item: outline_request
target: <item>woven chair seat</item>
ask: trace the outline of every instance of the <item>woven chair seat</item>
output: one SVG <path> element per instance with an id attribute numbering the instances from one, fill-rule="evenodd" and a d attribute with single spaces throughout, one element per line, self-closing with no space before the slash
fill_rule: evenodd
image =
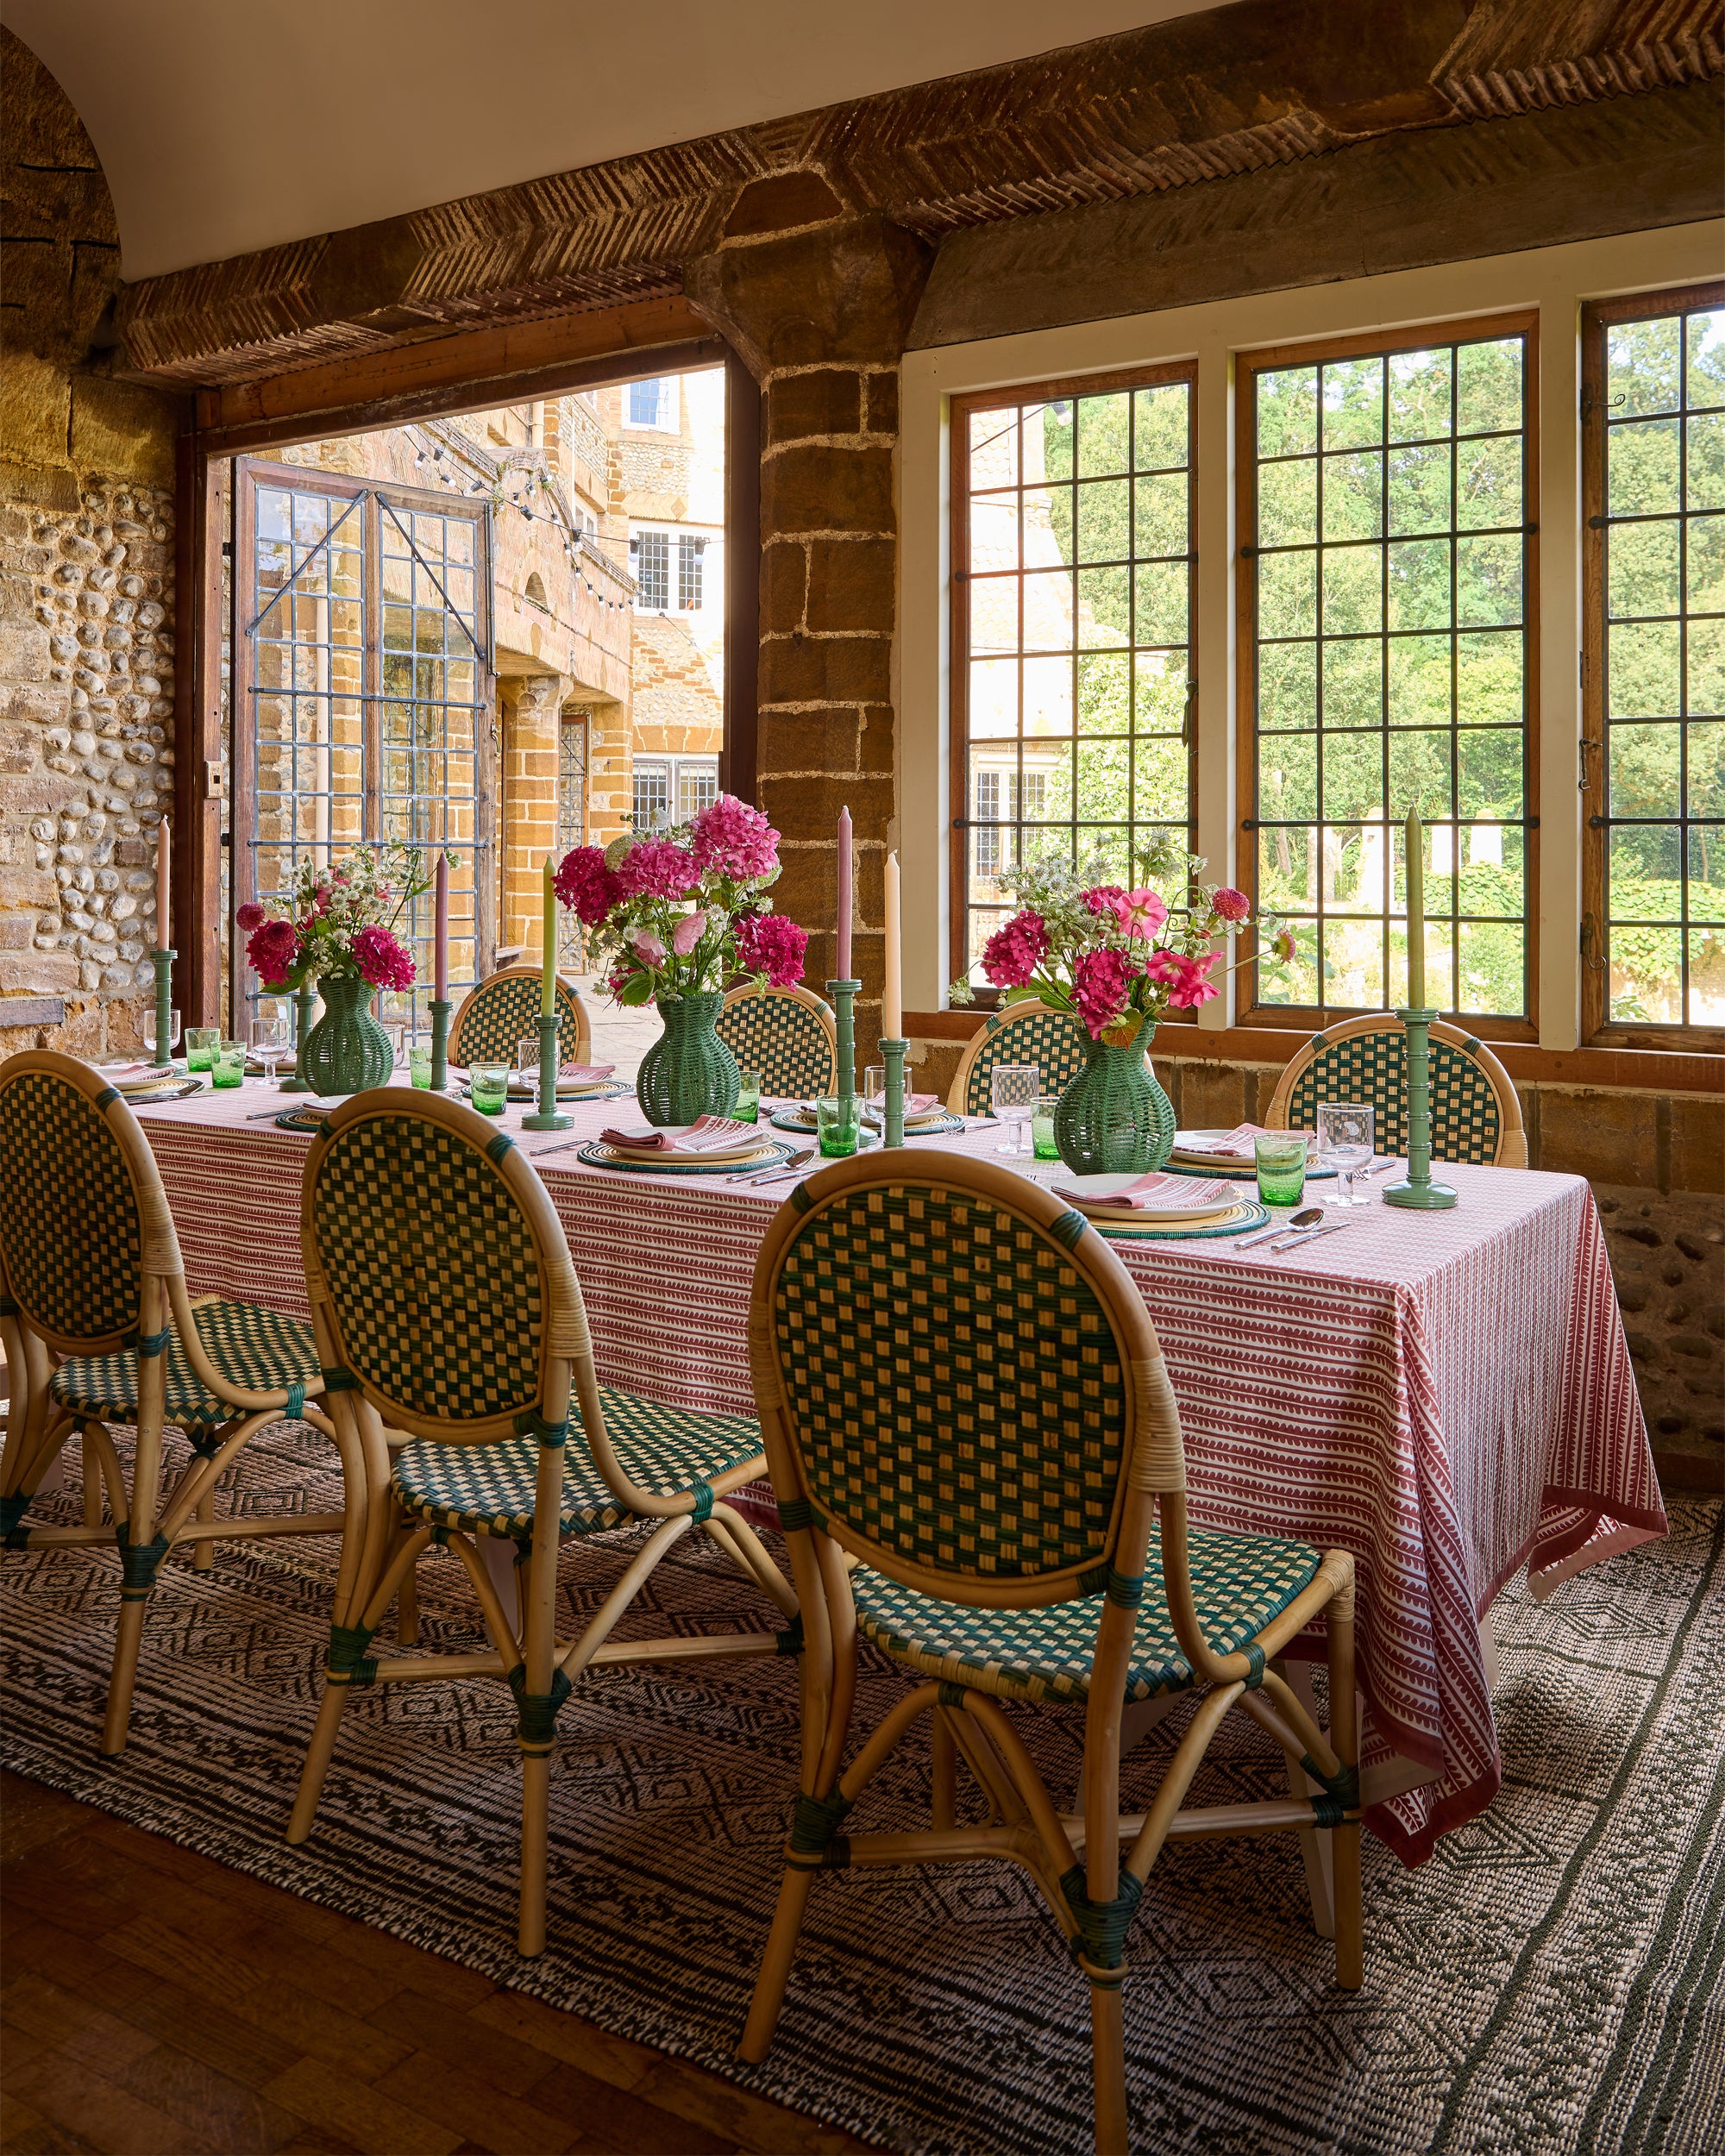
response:
<path id="1" fill-rule="evenodd" d="M 236 1387 L 253 1391 L 279 1390 L 317 1382 L 321 1370 L 314 1336 L 308 1323 L 250 1303 L 215 1300 L 193 1305 L 193 1315 L 204 1352 L 216 1369 Z M 123 1350 L 104 1355 L 69 1357 L 53 1373 L 49 1393 L 60 1406 L 101 1420 L 130 1421 L 135 1418 L 138 1404 L 138 1360 L 134 1351 Z M 244 1412 L 207 1392 L 185 1356 L 177 1330 L 171 1333 L 166 1356 L 165 1420 L 190 1432 L 210 1432 L 237 1419 Z"/>
<path id="2" fill-rule="evenodd" d="M 395 1458 L 393 1492 L 406 1510 L 436 1526 L 518 1539 L 532 1533 L 539 1445 L 536 1436 L 525 1435 L 464 1447 L 420 1438 L 403 1447 Z M 693 1489 L 761 1454 L 759 1426 L 745 1418 L 697 1413 L 651 1403 L 618 1389 L 600 1388 L 605 1429 L 619 1462 L 633 1483 L 655 1495 L 672 1496 Z M 617 1528 L 637 1517 L 605 1483 L 581 1436 L 578 1411 L 572 1401 L 561 1498 L 560 1533 L 568 1538 Z"/>
<path id="3" fill-rule="evenodd" d="M 850 1576 L 861 1633 L 889 1657 L 930 1677 L 950 1680 L 1007 1700 L 1083 1702 L 1087 1697 L 1103 1595 L 1098 1592 L 1052 1606 L 1022 1609 L 973 1608 L 936 1600 L 864 1567 Z M 1239 1651 L 1312 1582 L 1320 1552 L 1298 1542 L 1192 1529 L 1189 1533 L 1190 1575 L 1198 1617 L 1211 1648 L 1220 1655 Z M 1157 1536 L 1152 1535 L 1125 1697 L 1135 1702 L 1191 1688 L 1194 1678 L 1168 1618 Z"/>

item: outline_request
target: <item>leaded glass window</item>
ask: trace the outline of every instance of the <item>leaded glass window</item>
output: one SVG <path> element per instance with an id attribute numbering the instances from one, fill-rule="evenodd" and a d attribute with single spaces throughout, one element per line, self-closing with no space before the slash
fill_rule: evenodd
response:
<path id="1" fill-rule="evenodd" d="M 1533 868 L 1529 789 L 1535 477 L 1530 413 L 1533 325 L 1509 322 L 1245 356 L 1240 360 L 1241 557 L 1239 587 L 1247 699 L 1241 733 L 1251 749 L 1240 877 L 1294 929 L 1297 955 L 1283 974 L 1261 975 L 1258 1004 L 1333 1012 L 1383 1009 L 1406 1000 L 1407 955 L 1403 823 L 1412 809 L 1425 821 L 1427 995 L 1448 1011 L 1510 1021 L 1531 1019 L 1529 908 Z"/>
<path id="2" fill-rule="evenodd" d="M 640 530 L 630 540 L 631 567 L 637 586 L 636 605 L 642 611 L 665 611 L 669 606 L 669 535 L 662 530 Z"/>
<path id="3" fill-rule="evenodd" d="M 1000 875 L 1027 857 L 1104 858 L 1116 881 L 1129 881 L 1133 852 L 1163 837 L 1191 843 L 1193 797 L 1195 370 L 1183 365 L 954 400 L 953 849 L 954 973 L 966 971 L 1012 905 Z"/>
<path id="4" fill-rule="evenodd" d="M 1590 310 L 1585 354 L 1589 520 L 1589 847 L 1587 955 L 1591 1027 L 1725 1027 L 1725 286 L 1696 292 L 1647 295 Z"/>

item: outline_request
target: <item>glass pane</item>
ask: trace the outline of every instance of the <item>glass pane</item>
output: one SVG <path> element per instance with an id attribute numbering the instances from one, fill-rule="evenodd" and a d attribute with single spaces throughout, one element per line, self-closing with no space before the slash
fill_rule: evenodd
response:
<path id="1" fill-rule="evenodd" d="M 1451 584 L 1452 542 L 1447 538 L 1391 543 L 1388 550 L 1388 626 L 1395 630 L 1447 627 L 1452 618 Z"/>
<path id="2" fill-rule="evenodd" d="M 1509 818 L 1523 813 L 1524 735 L 1519 727 L 1464 728 L 1457 731 L 1458 812 L 1465 817 Z"/>
<path id="3" fill-rule="evenodd" d="M 1085 655 L 1077 660 L 1077 730 L 1091 734 L 1122 735 L 1132 729 L 1132 694 L 1131 661 L 1126 654 Z M 1183 686 L 1180 700 L 1183 708 Z"/>
<path id="4" fill-rule="evenodd" d="M 1308 454 L 1317 448 L 1317 369 L 1308 367 L 1258 374 L 1256 383 L 1258 454 L 1261 459 Z"/>
<path id="5" fill-rule="evenodd" d="M 1389 362 L 1389 442 L 1397 442 L 1447 437 L 1451 430 L 1452 387 L 1452 351 L 1446 346 L 1426 351 L 1393 354 Z"/>
<path id="6" fill-rule="evenodd" d="M 1321 810 L 1327 822 L 1337 824 L 1383 817 L 1384 799 L 1384 736 L 1380 731 L 1327 739 L 1324 746 Z"/>
<path id="7" fill-rule="evenodd" d="M 1183 471 L 1141 479 L 1135 483 L 1132 551 L 1140 555 L 1185 554 L 1190 548 L 1189 510 L 1189 480 Z"/>
<path id="8" fill-rule="evenodd" d="M 1383 440 L 1384 360 L 1377 356 L 1330 362 L 1322 367 L 1322 447 L 1332 450 L 1378 444 Z"/>
<path id="9" fill-rule="evenodd" d="M 974 498 L 969 507 L 969 540 L 971 571 L 1015 570 L 1020 566 L 1019 548 L 1019 507 L 1017 495 Z"/>
<path id="10" fill-rule="evenodd" d="M 1388 460 L 1388 523 L 1390 532 L 1399 535 L 1446 530 L 1451 525 L 1452 453 L 1450 443 L 1445 442 L 1392 449 Z"/>
<path id="11" fill-rule="evenodd" d="M 1316 740 L 1314 735 L 1264 736 L 1258 743 L 1258 789 L 1257 815 L 1261 821 L 1314 818 L 1317 811 Z"/>
<path id="12" fill-rule="evenodd" d="M 1131 399 L 1128 393 L 1080 398 L 1076 404 L 1077 445 L 1077 472 L 1082 478 L 1125 473 L 1132 469 Z"/>
<path id="13" fill-rule="evenodd" d="M 1327 729 L 1377 727 L 1383 724 L 1383 647 L 1375 637 L 1327 642 L 1322 647 L 1323 724 Z"/>
<path id="14" fill-rule="evenodd" d="M 1309 636 L 1316 628 L 1316 555 L 1308 553 L 1263 556 L 1258 562 L 1258 628 L 1260 637 Z"/>
<path id="15" fill-rule="evenodd" d="M 1324 548 L 1321 555 L 1323 629 L 1327 634 L 1371 631 L 1383 627 L 1384 555 L 1378 547 Z"/>
<path id="16" fill-rule="evenodd" d="M 1089 483 L 1076 488 L 1076 560 L 1082 563 L 1126 561 L 1133 551 L 1131 525 L 1131 487 L 1129 480 L 1124 479 Z"/>
<path id="17" fill-rule="evenodd" d="M 1414 810 L 1426 821 L 1449 818 L 1454 814 L 1451 766 L 1452 734 L 1446 730 L 1396 730 L 1388 738 L 1389 780 L 1387 798 L 1391 815 L 1400 819 Z"/>
<path id="18" fill-rule="evenodd" d="M 1519 430 L 1523 423 L 1522 361 L 1524 343 L 1519 336 L 1499 341 L 1459 347 L 1457 357 L 1458 435 L 1467 436 L 1494 429 Z"/>
<path id="19" fill-rule="evenodd" d="M 1264 466 L 1259 471 L 1257 543 L 1262 547 L 1309 543 L 1316 538 L 1317 493 L 1317 460 L 1295 459 Z"/>
<path id="20" fill-rule="evenodd" d="M 1317 723 L 1316 644 L 1310 642 L 1260 646 L 1258 656 L 1258 721 L 1261 730 L 1274 730 L 1314 727 Z"/>
<path id="21" fill-rule="evenodd" d="M 1622 524 L 1611 530 L 1607 543 L 1609 611 L 1614 617 L 1676 615 L 1682 605 L 1682 533 L 1679 523 L 1671 522 Z"/>
<path id="22" fill-rule="evenodd" d="M 1607 511 L 1613 517 L 1670 513 L 1681 508 L 1681 432 L 1678 420 L 1659 420 L 1610 425 L 1607 439 Z"/>
<path id="23" fill-rule="evenodd" d="M 1149 651 L 1138 654 L 1136 661 L 1136 729 L 1141 733 L 1186 733 L 1194 684 L 1189 673 L 1189 658 L 1184 650 L 1169 653 Z"/>
<path id="24" fill-rule="evenodd" d="M 1016 407 L 1008 407 L 995 411 L 971 412 L 969 420 L 969 481 L 973 490 L 1014 486 L 1019 480 L 1018 425 Z"/>
<path id="25" fill-rule="evenodd" d="M 1173 382 L 1134 392 L 1135 462 L 1138 471 L 1186 465 L 1189 461 L 1189 392 L 1187 384 Z"/>
<path id="26" fill-rule="evenodd" d="M 1682 712 L 1682 635 L 1679 623 L 1652 622 L 1614 625 L 1608 643 L 1608 708 L 1611 717 L 1676 716 Z"/>
<path id="27" fill-rule="evenodd" d="M 1380 454 L 1354 454 L 1326 456 L 1322 461 L 1323 535 L 1327 539 L 1343 540 L 1380 537 L 1383 529 L 1383 459 Z"/>

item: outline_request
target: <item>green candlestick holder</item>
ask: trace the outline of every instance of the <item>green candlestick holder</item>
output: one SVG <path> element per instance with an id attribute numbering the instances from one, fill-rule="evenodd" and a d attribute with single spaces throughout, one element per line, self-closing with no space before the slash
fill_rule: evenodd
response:
<path id="1" fill-rule="evenodd" d="M 304 1050 L 312 1026 L 312 1012 L 317 999 L 315 988 L 306 985 L 295 992 L 295 1060 L 292 1075 L 279 1082 L 278 1090 L 288 1093 L 306 1093 L 313 1090 L 304 1073 Z"/>
<path id="2" fill-rule="evenodd" d="M 856 1084 L 853 1001 L 862 986 L 859 979 L 831 980 L 825 984 L 835 1011 L 837 1036 L 836 1052 L 837 1067 L 835 1089 L 837 1097 L 846 1100 L 855 1098 Z"/>
<path id="3" fill-rule="evenodd" d="M 904 1145 L 905 1068 L 908 1043 L 905 1038 L 881 1038 L 878 1044 L 885 1064 L 884 1124 L 882 1143 L 884 1148 L 896 1148 Z"/>
<path id="4" fill-rule="evenodd" d="M 431 1055 L 430 1090 L 440 1093 L 447 1090 L 447 1054 L 451 1009 L 450 1000 L 433 998 L 428 1001 L 431 1024 Z"/>
<path id="5" fill-rule="evenodd" d="M 1406 1043 L 1408 1097 L 1408 1175 L 1406 1180 L 1390 1185 L 1383 1193 L 1386 1204 L 1408 1209 L 1439 1210 L 1452 1208 L 1458 1200 L 1454 1188 L 1433 1181 L 1431 1175 L 1431 1123 L 1429 1076 L 1429 1026 L 1439 1014 L 1434 1008 L 1399 1010 L 1396 1014 L 1403 1022 Z"/>
<path id="6" fill-rule="evenodd" d="M 155 1060 L 158 1064 L 171 1063 L 173 1060 L 171 1037 L 172 1022 L 172 967 L 178 952 L 172 949 L 157 949 L 153 953 L 154 972 Z"/>
<path id="7" fill-rule="evenodd" d="M 522 1128 L 535 1131 L 559 1131 L 572 1128 L 573 1117 L 556 1112 L 559 1041 L 558 1018 L 555 1013 L 542 1013 L 538 1019 L 539 1045 L 538 1112 L 524 1117 Z"/>

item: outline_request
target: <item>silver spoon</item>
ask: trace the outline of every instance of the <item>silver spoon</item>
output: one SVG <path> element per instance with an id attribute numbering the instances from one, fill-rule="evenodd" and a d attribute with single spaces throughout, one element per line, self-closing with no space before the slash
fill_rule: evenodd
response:
<path id="1" fill-rule="evenodd" d="M 1319 1205 L 1302 1208 L 1284 1220 L 1255 1233 L 1233 1246 L 1238 1250 L 1249 1249 L 1258 1243 L 1272 1239 L 1288 1233 L 1289 1230 L 1305 1231 L 1318 1227 L 1326 1218 L 1326 1209 Z"/>

